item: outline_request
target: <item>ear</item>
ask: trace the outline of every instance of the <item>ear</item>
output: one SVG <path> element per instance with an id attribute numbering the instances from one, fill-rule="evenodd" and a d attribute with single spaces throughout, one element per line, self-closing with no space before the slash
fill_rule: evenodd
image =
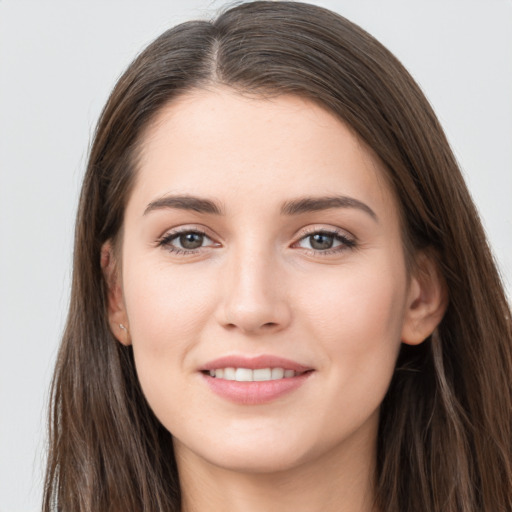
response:
<path id="1" fill-rule="evenodd" d="M 101 266 L 107 287 L 108 313 L 108 318 L 111 331 L 118 341 L 124 345 L 130 345 L 131 341 L 128 322 L 121 283 L 119 266 L 116 261 L 112 242 L 109 240 L 103 244 L 101 251 Z"/>
<path id="2" fill-rule="evenodd" d="M 448 294 L 445 282 L 433 257 L 425 252 L 417 254 L 415 265 L 415 271 L 410 283 L 402 333 L 402 342 L 411 345 L 418 345 L 431 335 L 442 320 L 448 304 Z"/>

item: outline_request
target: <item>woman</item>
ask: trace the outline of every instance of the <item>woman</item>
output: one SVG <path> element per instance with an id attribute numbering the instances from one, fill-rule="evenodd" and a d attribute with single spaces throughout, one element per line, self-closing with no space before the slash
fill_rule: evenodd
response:
<path id="1" fill-rule="evenodd" d="M 510 311 L 478 217 L 438 121 L 415 83 L 393 56 L 362 29 L 323 8 L 292 2 L 253 2 L 230 9 L 211 22 L 189 22 L 164 33 L 137 58 L 117 83 L 99 122 L 82 191 L 77 223 L 71 308 L 54 378 L 49 457 L 44 510 L 199 510 L 495 511 L 512 509 L 511 384 L 512 367 Z"/>

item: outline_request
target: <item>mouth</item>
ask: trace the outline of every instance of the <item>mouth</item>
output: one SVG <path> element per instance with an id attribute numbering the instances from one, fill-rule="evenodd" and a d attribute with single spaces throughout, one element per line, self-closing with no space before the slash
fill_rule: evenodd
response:
<path id="1" fill-rule="evenodd" d="M 258 357 L 232 356 L 223 357 L 210 362 L 200 369 L 206 383 L 215 394 L 231 402 L 242 405 L 255 405 L 269 403 L 284 395 L 299 389 L 309 378 L 315 370 L 291 360 L 269 355 L 263 355 Z"/>
<path id="2" fill-rule="evenodd" d="M 287 369 L 280 367 L 272 367 L 254 369 L 239 367 L 240 368 L 230 367 L 213 369 L 202 371 L 206 374 L 213 378 L 240 382 L 257 382 L 272 381 L 296 377 L 313 370 L 307 370 L 302 372 L 291 369 Z"/>

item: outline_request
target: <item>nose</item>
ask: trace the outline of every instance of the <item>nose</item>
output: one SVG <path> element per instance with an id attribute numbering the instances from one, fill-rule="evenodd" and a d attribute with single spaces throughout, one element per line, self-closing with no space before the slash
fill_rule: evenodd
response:
<path id="1" fill-rule="evenodd" d="M 245 334 L 253 335 L 277 332 L 286 328 L 291 320 L 291 311 L 282 270 L 270 252 L 261 250 L 255 252 L 251 250 L 232 254 L 224 270 L 223 277 L 222 295 L 217 313 L 217 318 L 220 324 L 226 328 L 233 330 L 237 329 Z"/>

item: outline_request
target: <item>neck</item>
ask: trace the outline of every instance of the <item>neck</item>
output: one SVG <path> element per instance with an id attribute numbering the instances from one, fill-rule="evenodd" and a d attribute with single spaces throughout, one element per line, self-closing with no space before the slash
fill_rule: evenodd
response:
<path id="1" fill-rule="evenodd" d="M 367 442 L 362 446 L 360 440 L 343 451 L 335 450 L 316 459 L 276 472 L 260 473 L 236 471 L 213 465 L 198 457 L 175 441 L 175 448 L 179 471 L 182 494 L 182 512 L 259 512 L 263 510 L 271 512 L 376 512 L 373 504 L 374 498 L 375 442 Z"/>

